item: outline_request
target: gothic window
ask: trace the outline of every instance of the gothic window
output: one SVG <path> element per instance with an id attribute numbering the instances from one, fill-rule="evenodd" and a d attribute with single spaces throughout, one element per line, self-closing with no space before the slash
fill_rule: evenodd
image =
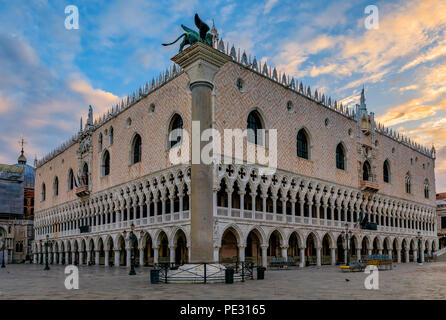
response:
<path id="1" fill-rule="evenodd" d="M 383 181 L 387 183 L 391 182 L 390 181 L 390 165 L 388 160 L 385 160 L 384 164 L 383 165 Z"/>
<path id="2" fill-rule="evenodd" d="M 339 143 L 336 148 L 336 168 L 343 170 L 345 170 L 345 151 L 343 145 L 340 143 Z"/>
<path id="3" fill-rule="evenodd" d="M 429 197 L 429 183 L 428 179 L 425 179 L 424 184 L 424 195 L 427 200 Z"/>
<path id="4" fill-rule="evenodd" d="M 263 123 L 262 119 L 260 115 L 257 111 L 253 111 L 248 115 L 247 122 L 247 130 L 248 128 L 247 136 L 247 140 L 252 143 L 259 145 L 263 145 L 263 134 L 262 129 L 265 129 L 263 125 Z"/>
<path id="5" fill-rule="evenodd" d="M 114 133 L 113 127 L 111 127 L 109 133 L 109 146 L 113 145 Z"/>
<path id="6" fill-rule="evenodd" d="M 411 180 L 410 175 L 408 172 L 405 177 L 405 192 L 409 194 L 411 193 Z"/>
<path id="7" fill-rule="evenodd" d="M 42 183 L 41 197 L 41 201 L 45 201 L 46 197 L 46 188 L 45 183 Z"/>
<path id="8" fill-rule="evenodd" d="M 169 148 L 171 148 L 178 144 L 180 144 L 182 140 L 183 121 L 180 115 L 176 114 L 172 117 L 172 118 L 169 125 L 169 137 L 168 135 L 169 143 Z"/>
<path id="9" fill-rule="evenodd" d="M 69 170 L 68 179 L 68 190 L 73 190 L 74 186 L 74 174 L 72 169 Z"/>
<path id="10" fill-rule="evenodd" d="M 103 136 L 101 132 L 99 135 L 98 142 L 98 151 L 102 151 Z"/>
<path id="11" fill-rule="evenodd" d="M 82 174 L 82 185 L 84 186 L 88 186 L 89 180 L 89 175 L 87 162 L 86 164 L 85 162 L 83 167 Z"/>
<path id="12" fill-rule="evenodd" d="M 53 192 L 54 196 L 58 196 L 58 191 L 59 183 L 57 175 L 54 180 L 53 187 Z"/>
<path id="13" fill-rule="evenodd" d="M 109 150 L 105 150 L 102 159 L 102 166 L 101 170 L 102 176 L 106 176 L 109 175 L 110 171 L 110 155 L 108 151 Z"/>
<path id="14" fill-rule="evenodd" d="M 300 129 L 297 136 L 297 156 L 301 158 L 308 159 L 309 159 L 308 146 L 308 142 L 309 140 L 307 135 L 304 129 Z"/>
<path id="15" fill-rule="evenodd" d="M 368 161 L 365 161 L 363 165 L 363 181 L 370 181 L 371 175 L 371 167 Z"/>
<path id="16" fill-rule="evenodd" d="M 137 163 L 141 161 L 141 153 L 142 145 L 141 138 L 139 134 L 136 134 L 133 139 L 132 144 L 132 146 L 131 151 L 132 149 L 131 156 L 131 164 L 133 164 Z"/>

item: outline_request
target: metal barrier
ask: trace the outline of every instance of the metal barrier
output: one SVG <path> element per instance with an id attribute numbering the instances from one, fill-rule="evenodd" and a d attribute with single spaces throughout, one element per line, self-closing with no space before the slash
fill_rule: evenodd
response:
<path id="1" fill-rule="evenodd" d="M 205 284 L 209 282 L 225 282 L 225 270 L 231 267 L 234 271 L 234 280 L 243 282 L 248 279 L 254 279 L 253 271 L 254 267 L 253 263 L 246 264 L 243 262 L 237 262 L 235 263 L 218 264 L 202 263 L 188 264 L 184 265 L 180 268 L 170 263 L 160 263 L 155 265 L 154 269 L 159 271 L 159 282 L 167 283 L 184 282 L 203 283 Z"/>

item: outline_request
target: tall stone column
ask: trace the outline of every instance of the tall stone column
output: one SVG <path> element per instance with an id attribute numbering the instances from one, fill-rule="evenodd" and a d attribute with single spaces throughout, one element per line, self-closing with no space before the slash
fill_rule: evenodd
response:
<path id="1" fill-rule="evenodd" d="M 104 250 L 105 255 L 104 258 L 104 265 L 105 267 L 109 266 L 109 250 Z"/>
<path id="2" fill-rule="evenodd" d="M 176 263 L 175 262 L 175 251 L 176 247 L 174 246 L 169 246 L 169 262 L 172 264 Z"/>
<path id="3" fill-rule="evenodd" d="M 159 251 L 159 247 L 155 247 L 154 245 L 153 250 L 154 255 L 153 259 L 154 258 L 153 262 L 154 264 L 158 264 Z"/>
<path id="4" fill-rule="evenodd" d="M 220 247 L 214 247 L 214 261 L 217 265 L 219 262 L 219 253 Z"/>
<path id="5" fill-rule="evenodd" d="M 100 263 L 100 252 L 99 250 L 95 250 L 95 265 L 99 265 Z"/>
<path id="6" fill-rule="evenodd" d="M 238 246 L 239 250 L 239 261 L 241 262 L 245 262 L 245 245 L 240 245 Z"/>
<path id="7" fill-rule="evenodd" d="M 120 265 L 120 257 L 121 251 L 119 250 L 114 250 L 114 259 L 115 257 L 114 265 L 115 267 L 119 267 Z"/>
<path id="8" fill-rule="evenodd" d="M 300 248 L 300 266 L 302 269 L 305 265 L 305 248 Z"/>
<path id="9" fill-rule="evenodd" d="M 201 134 L 203 131 L 212 127 L 212 91 L 214 87 L 214 79 L 221 66 L 232 59 L 219 51 L 201 42 L 197 42 L 171 59 L 185 70 L 190 80 L 190 88 L 192 92 L 192 117 L 193 125 L 198 122 L 200 136 L 198 137 L 197 132 L 193 132 L 191 150 L 192 157 L 191 174 L 191 263 L 199 263 L 204 262 L 211 263 L 214 261 L 213 250 L 213 200 L 212 196 L 213 182 L 213 168 L 211 164 L 204 164 L 201 160 L 201 151 L 204 146 L 210 142 L 200 140 Z"/>
<path id="10" fill-rule="evenodd" d="M 267 267 L 267 251 L 268 247 L 267 245 L 263 245 L 261 246 L 262 252 L 262 265 L 263 267 Z"/>
<path id="11" fill-rule="evenodd" d="M 140 248 L 139 251 L 139 262 L 140 266 L 144 266 L 144 248 Z"/>
<path id="12" fill-rule="evenodd" d="M 336 265 L 336 250 L 335 248 L 331 248 L 331 265 Z"/>
<path id="13" fill-rule="evenodd" d="M 317 266 L 321 266 L 321 248 L 316 248 L 317 260 Z"/>
<path id="14" fill-rule="evenodd" d="M 128 248 L 126 250 L 126 267 L 131 267 L 131 250 L 132 249 Z"/>

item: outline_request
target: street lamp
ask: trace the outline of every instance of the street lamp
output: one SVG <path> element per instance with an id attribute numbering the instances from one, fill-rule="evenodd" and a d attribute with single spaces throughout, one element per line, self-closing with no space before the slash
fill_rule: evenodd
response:
<path id="1" fill-rule="evenodd" d="M 49 237 L 50 236 L 46 235 L 45 248 L 45 266 L 44 270 L 50 270 L 48 263 L 48 246 L 51 246 L 51 243 L 49 243 Z M 42 243 L 42 240 L 39 241 Z"/>
<path id="2" fill-rule="evenodd" d="M 349 230 L 349 226 L 346 222 L 345 227 L 345 231 L 342 231 L 342 234 L 344 234 L 346 241 L 346 256 L 347 262 L 346 260 L 346 264 L 348 267 L 350 263 L 349 246 L 349 238 L 353 237 L 352 236 L 352 232 L 353 231 Z"/>
<path id="3" fill-rule="evenodd" d="M 1 250 L 3 251 L 2 262 L 1 268 L 5 268 L 6 267 L 5 264 L 5 254 L 6 242 L 5 240 L 7 239 L 3 239 L 3 236 L 1 240 Z"/>
<path id="4" fill-rule="evenodd" d="M 133 231 L 134 231 L 135 227 L 133 223 L 132 222 L 131 228 L 130 235 L 129 233 L 129 238 L 131 253 L 131 259 L 130 264 L 131 262 L 131 268 L 129 274 L 130 275 L 136 275 L 135 268 L 135 260 L 134 245 L 134 241 L 137 241 L 137 238 Z M 123 233 L 125 239 L 127 235 L 127 232 L 125 231 Z"/>
<path id="5" fill-rule="evenodd" d="M 419 231 L 417 236 L 418 244 L 418 250 L 419 254 L 418 255 L 417 262 L 420 264 L 422 264 L 421 253 L 421 241 L 422 239 L 421 234 Z"/>

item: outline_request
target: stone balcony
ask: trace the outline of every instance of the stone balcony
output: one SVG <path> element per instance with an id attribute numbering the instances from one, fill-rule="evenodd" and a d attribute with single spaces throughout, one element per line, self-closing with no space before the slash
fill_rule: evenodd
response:
<path id="1" fill-rule="evenodd" d="M 88 185 L 84 186 L 81 186 L 75 189 L 75 194 L 79 197 L 84 198 L 82 197 L 86 197 L 90 195 L 90 193 Z"/>
<path id="2" fill-rule="evenodd" d="M 360 187 L 362 191 L 376 192 L 379 191 L 379 184 L 375 182 L 369 181 L 361 181 L 360 183 Z"/>

